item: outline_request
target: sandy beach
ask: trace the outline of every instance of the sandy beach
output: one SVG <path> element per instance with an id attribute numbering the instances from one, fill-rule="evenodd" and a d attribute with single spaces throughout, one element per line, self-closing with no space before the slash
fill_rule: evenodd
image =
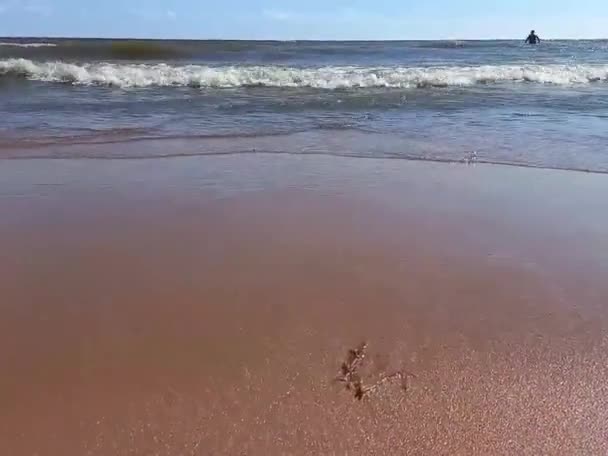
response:
<path id="1" fill-rule="evenodd" d="M 596 455 L 608 453 L 608 262 L 608 181 L 604 175 L 485 165 L 471 166 L 389 160 L 259 155 L 132 160 L 0 160 L 0 366 L 0 453 L 8 455 L 421 455 Z M 361 374 L 367 386 L 396 371 L 410 372 L 406 391 L 389 381 L 359 401 L 335 379 L 348 350 L 365 341 L 370 345 Z"/>

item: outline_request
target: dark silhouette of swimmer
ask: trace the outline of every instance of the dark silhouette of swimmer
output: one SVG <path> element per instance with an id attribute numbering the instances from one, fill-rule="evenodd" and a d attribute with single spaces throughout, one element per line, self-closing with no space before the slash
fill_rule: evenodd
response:
<path id="1" fill-rule="evenodd" d="M 535 45 L 540 43 L 541 41 L 538 35 L 537 36 L 534 30 L 532 30 L 530 34 L 527 38 L 525 42 L 527 44 Z"/>

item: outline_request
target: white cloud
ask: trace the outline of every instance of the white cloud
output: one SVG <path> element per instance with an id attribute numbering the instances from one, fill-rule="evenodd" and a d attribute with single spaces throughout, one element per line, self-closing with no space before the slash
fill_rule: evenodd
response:
<path id="1" fill-rule="evenodd" d="M 178 14 L 173 10 L 148 9 L 142 8 L 129 8 L 128 13 L 136 17 L 141 20 L 154 22 L 168 20 L 174 21 L 178 18 Z"/>
<path id="2" fill-rule="evenodd" d="M 8 12 L 16 7 L 15 2 L 10 0 L 2 3 L 0 3 L 0 14 L 7 12 Z"/>
<path id="3" fill-rule="evenodd" d="M 141 19 L 146 19 L 150 18 L 150 14 L 144 10 L 132 8 L 128 9 L 128 13 Z"/>
<path id="4" fill-rule="evenodd" d="M 264 10 L 262 13 L 264 17 L 265 17 L 272 20 L 281 21 L 285 21 L 290 19 L 294 17 L 294 15 L 295 14 L 284 11 L 274 10 Z"/>
<path id="5" fill-rule="evenodd" d="M 22 0 L 20 1 L 11 0 L 0 3 L 0 14 L 11 12 L 22 12 L 35 15 L 48 16 L 52 14 L 52 7 L 44 0 Z"/>
<path id="6" fill-rule="evenodd" d="M 305 6 L 292 8 L 260 9 L 252 15 L 248 15 L 247 20 L 254 23 L 261 18 L 268 22 L 272 21 L 274 29 L 268 27 L 263 31 L 259 29 L 254 33 L 257 38 L 296 39 L 375 39 L 379 38 L 394 39 L 401 39 L 417 25 L 417 21 L 400 11 L 391 14 L 380 11 L 375 11 L 369 7 L 334 6 L 329 0 L 324 7 L 314 10 Z M 345 0 L 339 3 L 346 3 Z"/>
<path id="7" fill-rule="evenodd" d="M 23 6 L 23 10 L 27 12 L 32 14 L 44 16 L 48 16 L 52 14 L 52 8 L 47 4 L 35 2 L 28 2 Z"/>
<path id="8" fill-rule="evenodd" d="M 354 25 L 375 22 L 381 25 L 397 23 L 403 23 L 405 18 L 397 16 L 389 16 L 366 10 L 361 10 L 350 8 L 331 8 L 318 11 L 293 11 L 268 9 L 262 11 L 262 16 L 270 20 L 294 23 L 302 25 L 330 25 L 334 26 L 338 24 L 345 25 Z"/>

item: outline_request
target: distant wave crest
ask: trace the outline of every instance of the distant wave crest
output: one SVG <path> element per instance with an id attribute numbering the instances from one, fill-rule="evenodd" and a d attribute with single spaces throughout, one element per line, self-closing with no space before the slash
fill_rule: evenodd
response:
<path id="1" fill-rule="evenodd" d="M 55 47 L 58 45 L 51 43 L 43 43 L 41 42 L 27 43 L 5 42 L 0 42 L 0 47 L 7 47 L 30 48 L 38 48 L 51 47 Z"/>
<path id="2" fill-rule="evenodd" d="M 466 42 L 457 40 L 449 40 L 447 41 L 435 41 L 421 42 L 418 46 L 422 48 L 439 49 L 455 49 L 462 48 L 466 47 Z"/>
<path id="3" fill-rule="evenodd" d="M 253 87 L 336 89 L 379 88 L 408 88 L 470 86 L 478 84 L 492 84 L 510 82 L 522 82 L 561 85 L 585 84 L 608 81 L 608 65 L 509 65 L 466 67 L 417 67 L 375 68 L 330 66 L 318 68 L 300 68 L 276 66 L 211 66 L 197 65 L 175 66 L 164 64 L 126 64 L 104 63 L 77 64 L 61 62 L 37 62 L 25 59 L 0 60 L 0 77 L 24 78 L 35 81 L 89 85 L 125 87 L 167 87 L 224 88 Z"/>

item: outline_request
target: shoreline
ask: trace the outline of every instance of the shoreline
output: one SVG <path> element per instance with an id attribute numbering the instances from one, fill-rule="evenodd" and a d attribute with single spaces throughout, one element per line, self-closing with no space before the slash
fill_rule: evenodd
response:
<path id="1" fill-rule="evenodd" d="M 4 161 L 0 173 L 0 248 L 9 260 L 0 265 L 0 288 L 5 289 L 0 326 L 0 358 L 10 374 L 0 380 L 0 404 L 8 405 L 0 415 L 0 437 L 15 455 L 45 451 L 60 455 L 158 452 L 162 454 L 332 454 L 527 454 L 602 453 L 607 451 L 608 369 L 607 257 L 608 215 L 601 210 L 608 183 L 599 175 L 484 166 L 460 167 L 434 163 L 354 160 L 319 157 L 248 157 L 187 158 L 167 161 Z M 370 343 L 369 378 L 378 378 L 380 372 L 403 369 L 416 374 L 406 394 L 391 386 L 360 404 L 333 381 L 345 352 L 364 340 Z"/>
<path id="2" fill-rule="evenodd" d="M 606 175 L 608 170 L 600 161 L 592 166 L 579 164 L 559 164 L 509 161 L 494 157 L 478 157 L 475 150 L 451 153 L 449 144 L 428 149 L 429 156 L 394 154 L 390 150 L 404 150 L 410 147 L 420 147 L 416 141 L 410 143 L 386 133 L 374 133 L 350 132 L 336 141 L 345 150 L 357 150 L 351 153 L 312 149 L 302 153 L 301 149 L 289 150 L 289 144 L 306 144 L 314 135 L 318 147 L 324 141 L 336 143 L 334 131 L 328 135 L 321 130 L 300 131 L 276 134 L 249 134 L 229 136 L 206 136 L 128 137 L 124 131 L 116 130 L 116 140 L 97 141 L 96 133 L 90 137 L 13 138 L 0 143 L 0 160 L 9 161 L 54 160 L 91 160 L 95 161 L 185 159 L 250 156 L 265 158 L 272 157 L 314 157 L 342 159 L 391 160 L 437 164 L 476 166 L 489 166 L 571 172 Z M 366 155 L 364 148 L 375 143 L 368 138 L 374 138 L 378 144 L 387 141 L 390 146 Z M 167 148 L 174 151 L 194 149 L 194 152 L 166 152 Z M 437 151 L 442 156 L 432 156 Z M 209 151 L 200 152 L 203 148 Z"/>
<path id="3" fill-rule="evenodd" d="M 253 151 L 245 151 L 209 153 L 178 153 L 162 155 L 144 156 L 113 156 L 109 157 L 95 156 L 47 156 L 43 155 L 35 156 L 3 156 L 0 160 L 28 161 L 37 160 L 90 160 L 94 161 L 143 160 L 159 160 L 189 158 L 197 158 L 252 155 L 261 156 L 291 156 L 296 157 L 304 155 L 308 157 L 327 157 L 349 159 L 374 160 L 395 160 L 411 162 L 419 162 L 435 164 L 474 166 L 491 166 L 530 169 L 545 171 L 570 172 L 589 174 L 597 174 L 604 175 L 608 174 L 608 170 L 585 168 L 554 167 L 549 165 L 540 165 L 479 160 L 471 161 L 464 159 L 419 158 L 413 157 L 385 156 L 381 157 L 341 154 L 319 152 L 315 153 L 308 152 L 304 154 L 295 152 Z M 135 143 L 149 141 L 148 139 L 136 140 L 131 141 Z M 89 145 L 84 141 L 83 143 L 74 143 L 74 146 Z M 113 145 L 116 143 L 103 143 L 103 146 Z"/>

